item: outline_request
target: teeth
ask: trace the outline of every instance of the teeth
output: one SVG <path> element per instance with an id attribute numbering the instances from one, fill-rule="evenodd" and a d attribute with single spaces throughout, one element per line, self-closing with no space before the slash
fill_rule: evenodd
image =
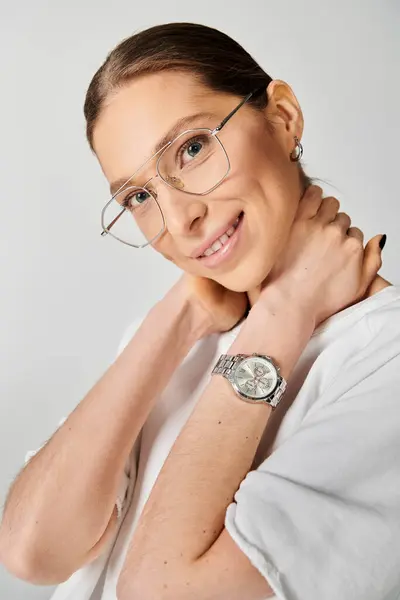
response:
<path id="1" fill-rule="evenodd" d="M 214 250 L 212 248 L 208 248 L 203 254 L 202 256 L 209 256 L 214 253 Z M 219 246 L 222 247 L 222 246 L 223 245 Z"/>
<path id="2" fill-rule="evenodd" d="M 219 238 L 212 244 L 211 248 L 214 252 L 215 251 L 219 250 L 222 246 L 223 245 L 220 238 Z"/>
<path id="3" fill-rule="evenodd" d="M 221 249 L 224 244 L 228 241 L 229 237 L 231 237 L 235 230 L 241 217 L 238 217 L 232 226 L 220 237 L 200 256 L 209 256 L 214 253 Z"/>

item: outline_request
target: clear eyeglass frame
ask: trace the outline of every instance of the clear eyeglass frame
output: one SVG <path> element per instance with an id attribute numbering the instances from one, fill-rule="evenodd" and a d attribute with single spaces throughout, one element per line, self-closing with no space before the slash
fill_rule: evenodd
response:
<path id="1" fill-rule="evenodd" d="M 164 233 L 166 226 L 164 215 L 155 195 L 145 187 L 154 177 L 159 177 L 167 186 L 187 194 L 201 196 L 209 194 L 219 186 L 227 176 L 230 170 L 230 163 L 228 153 L 217 135 L 228 122 L 235 113 L 251 98 L 265 91 L 267 86 L 264 85 L 247 94 L 243 100 L 221 121 L 219 125 L 212 130 L 208 128 L 198 128 L 185 130 L 168 142 L 159 150 L 145 161 L 112 196 L 103 208 L 101 214 L 101 225 L 102 229 L 101 236 L 110 235 L 115 239 L 126 245 L 139 249 L 147 246 L 151 244 L 155 241 Z M 200 131 L 206 131 L 217 140 L 227 159 L 227 169 L 225 175 L 212 187 L 204 192 L 192 192 L 180 189 L 172 184 L 161 175 L 159 168 L 160 161 L 169 147 L 186 134 Z M 121 211 L 111 222 L 106 225 L 104 217 L 108 207 L 115 199 L 117 195 L 121 193 L 131 180 L 146 164 L 157 156 L 159 155 L 156 165 L 156 175 L 147 181 L 144 186 L 131 186 L 143 190 L 149 194 L 156 203 L 160 211 L 163 225 L 161 230 L 152 240 L 140 245 L 133 244 L 119 238 L 110 231 L 112 227 L 118 220 L 128 209 L 121 205 Z"/>

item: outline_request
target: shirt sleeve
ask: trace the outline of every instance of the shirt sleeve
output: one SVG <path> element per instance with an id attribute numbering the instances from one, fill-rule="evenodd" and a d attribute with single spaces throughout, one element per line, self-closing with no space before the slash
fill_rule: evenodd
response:
<path id="1" fill-rule="evenodd" d="M 116 500 L 117 515 L 118 521 L 121 519 L 127 496 L 127 493 L 133 476 L 136 477 L 136 471 L 132 472 L 132 464 L 139 449 L 141 436 L 139 435 L 131 451 L 125 464 L 123 472 L 119 483 Z M 136 332 L 141 323 L 141 319 L 135 319 L 125 332 L 119 344 L 115 360 L 120 355 Z M 45 446 L 48 440 L 35 450 L 29 450 L 25 455 L 25 465 Z M 63 417 L 59 422 L 55 431 L 57 431 L 66 420 L 68 417 Z"/>
<path id="2" fill-rule="evenodd" d="M 242 482 L 226 512 L 225 527 L 233 539 L 268 582 L 278 598 L 288 600 L 379 600 L 399 597 L 400 585 L 400 355 L 397 355 L 335 401 L 308 414 L 295 434 L 284 442 L 255 470 L 250 471 Z"/>

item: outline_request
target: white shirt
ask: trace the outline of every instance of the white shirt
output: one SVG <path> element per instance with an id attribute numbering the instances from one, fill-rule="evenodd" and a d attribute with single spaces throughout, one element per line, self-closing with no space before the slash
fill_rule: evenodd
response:
<path id="1" fill-rule="evenodd" d="M 284 398 L 269 420 L 250 471 L 242 482 L 226 512 L 225 526 L 232 538 L 269 583 L 278 598 L 289 600 L 396 600 L 400 597 L 400 285 L 388 287 L 371 297 L 332 316 L 316 329 L 291 375 Z M 69 580 L 58 586 L 51 600 L 116 600 L 116 586 L 135 527 L 166 457 L 210 379 L 210 371 L 221 353 L 226 353 L 241 327 L 243 321 L 228 333 L 210 336 L 196 343 L 174 375 L 149 416 L 132 450 L 122 479 L 117 501 L 120 511 L 119 530 L 104 554 L 72 575 Z M 119 356 L 141 323 L 139 318 L 127 329 L 118 349 Z"/>

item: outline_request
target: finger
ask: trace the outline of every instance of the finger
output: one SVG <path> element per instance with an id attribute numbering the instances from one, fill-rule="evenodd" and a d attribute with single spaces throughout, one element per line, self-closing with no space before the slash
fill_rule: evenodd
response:
<path id="1" fill-rule="evenodd" d="M 337 213 L 336 217 L 334 219 L 331 223 L 331 225 L 338 227 L 339 227 L 343 234 L 344 235 L 346 235 L 351 225 L 351 219 L 347 213 L 341 212 Z"/>
<path id="2" fill-rule="evenodd" d="M 375 277 L 382 265 L 382 261 L 381 248 L 379 247 L 379 243 L 382 237 L 381 235 L 377 235 L 367 242 L 364 252 L 364 256 L 361 281 L 361 292 L 364 293 Z"/>
<path id="3" fill-rule="evenodd" d="M 321 204 L 322 200 L 323 191 L 321 187 L 314 185 L 310 185 L 306 190 L 300 200 L 297 211 L 296 216 L 297 219 L 303 218 L 305 219 L 314 217 L 317 213 Z"/>
<path id="4" fill-rule="evenodd" d="M 324 198 L 316 215 L 316 218 L 322 222 L 329 223 L 333 221 L 338 213 L 340 207 L 340 203 L 338 199 L 334 197 L 331 196 Z"/>
<path id="5" fill-rule="evenodd" d="M 350 237 L 354 237 L 358 239 L 363 245 L 364 242 L 364 234 L 361 229 L 360 229 L 356 227 L 350 227 L 347 232 L 347 235 Z"/>

